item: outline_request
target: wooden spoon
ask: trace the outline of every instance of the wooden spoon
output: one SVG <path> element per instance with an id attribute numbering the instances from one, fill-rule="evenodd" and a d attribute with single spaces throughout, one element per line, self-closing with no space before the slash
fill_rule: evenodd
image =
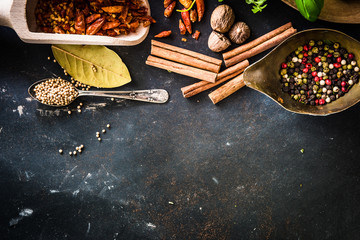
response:
<path id="1" fill-rule="evenodd" d="M 299 46 L 312 40 L 316 41 L 321 40 L 327 40 L 333 42 L 338 42 L 350 52 L 354 53 L 356 62 L 359 62 L 360 56 L 360 42 L 349 36 L 339 31 L 328 29 L 309 29 L 295 34 L 283 42 L 279 45 L 263 58 L 247 68 L 244 73 L 244 81 L 247 86 L 256 90 L 268 96 L 284 108 L 289 111 L 302 114 L 324 116 L 340 112 L 354 105 L 360 101 L 360 83 L 355 84 L 345 95 L 334 101 L 328 104 L 324 105 L 313 106 L 304 104 L 291 99 L 288 93 L 284 93 L 281 88 L 280 79 L 281 78 L 279 73 L 281 64 L 291 52 L 298 48 Z"/>
<path id="2" fill-rule="evenodd" d="M 140 26 L 135 33 L 131 33 L 127 35 L 121 35 L 116 37 L 72 34 L 63 34 L 45 33 L 40 31 L 36 24 L 35 11 L 37 0 L 0 0 L 0 25 L 7 26 L 13 28 L 22 41 L 29 43 L 50 44 L 75 44 L 98 45 L 107 45 L 130 46 L 139 44 L 145 39 L 149 31 L 149 27 L 143 28 L 145 27 Z M 150 6 L 148 0 L 143 0 L 144 6 L 148 8 L 150 13 Z"/>

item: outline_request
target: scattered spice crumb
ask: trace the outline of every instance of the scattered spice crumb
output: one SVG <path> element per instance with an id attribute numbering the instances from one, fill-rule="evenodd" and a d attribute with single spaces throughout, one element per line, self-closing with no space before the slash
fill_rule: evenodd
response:
<path id="1" fill-rule="evenodd" d="M 170 201 L 167 203 L 170 205 L 174 205 L 174 202 Z"/>
<path id="2" fill-rule="evenodd" d="M 187 39 L 186 38 L 182 38 L 181 41 L 186 42 L 187 42 Z"/>
<path id="3" fill-rule="evenodd" d="M 110 128 L 110 124 L 107 124 L 107 128 Z"/>
<path id="4" fill-rule="evenodd" d="M 302 184 L 300 184 L 300 187 L 302 187 Z"/>
<path id="5" fill-rule="evenodd" d="M 299 151 L 302 153 L 304 153 L 304 149 L 303 148 Z"/>
<path id="6" fill-rule="evenodd" d="M 51 60 L 51 58 L 49 57 L 46 59 Z"/>
<path id="7" fill-rule="evenodd" d="M 105 133 L 107 131 L 104 129 L 102 129 L 102 133 Z"/>
<path id="8" fill-rule="evenodd" d="M 59 149 L 59 153 L 62 154 L 63 152 L 63 150 L 61 149 Z"/>

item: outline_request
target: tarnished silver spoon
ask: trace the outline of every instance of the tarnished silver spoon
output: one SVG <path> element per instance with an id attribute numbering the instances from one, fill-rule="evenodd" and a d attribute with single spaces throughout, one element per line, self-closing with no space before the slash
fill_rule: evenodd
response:
<path id="1" fill-rule="evenodd" d="M 76 98 L 84 96 L 94 96 L 112 98 L 116 98 L 132 100 L 147 102 L 152 103 L 165 103 L 168 101 L 169 95 L 167 91 L 163 89 L 136 90 L 134 91 L 88 91 L 80 90 L 74 87 L 77 94 L 73 99 L 65 104 L 59 105 L 61 104 L 47 104 L 41 101 L 37 98 L 34 90 L 36 86 L 47 81 L 48 80 L 56 78 L 49 78 L 38 81 L 34 83 L 28 88 L 28 92 L 31 97 L 41 103 L 48 106 L 57 107 L 63 107 L 68 105 L 72 103 Z"/>

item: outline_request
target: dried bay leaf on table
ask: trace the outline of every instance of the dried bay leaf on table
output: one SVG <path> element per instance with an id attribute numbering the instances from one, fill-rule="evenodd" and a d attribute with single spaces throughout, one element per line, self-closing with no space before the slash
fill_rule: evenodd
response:
<path id="1" fill-rule="evenodd" d="M 104 46 L 80 45 L 52 45 L 53 54 L 55 58 L 64 70 L 66 70 L 75 80 L 90 86 L 105 88 L 111 88 L 118 87 L 130 82 L 131 80 L 130 74 L 126 66 L 118 55 L 113 51 Z"/>

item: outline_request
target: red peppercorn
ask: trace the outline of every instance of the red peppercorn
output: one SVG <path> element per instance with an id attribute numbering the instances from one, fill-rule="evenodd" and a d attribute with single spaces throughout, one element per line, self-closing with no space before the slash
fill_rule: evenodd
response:
<path id="1" fill-rule="evenodd" d="M 312 71 L 312 76 L 315 77 L 317 76 L 317 72 L 315 70 L 313 73 Z"/>
<path id="2" fill-rule="evenodd" d="M 303 63 L 307 62 L 308 59 L 304 57 L 302 60 Z"/>
<path id="3" fill-rule="evenodd" d="M 281 67 L 284 69 L 287 68 L 287 64 L 286 63 L 282 63 Z"/>
<path id="4" fill-rule="evenodd" d="M 315 60 L 316 63 L 318 63 L 322 60 L 318 57 L 316 57 Z"/>
<path id="5" fill-rule="evenodd" d="M 325 81 L 326 85 L 331 85 L 331 80 L 327 79 Z"/>
<path id="6" fill-rule="evenodd" d="M 304 66 L 309 69 L 312 68 L 312 64 L 308 63 Z"/>
<path id="7" fill-rule="evenodd" d="M 333 64 L 335 68 L 340 68 L 341 66 L 341 64 L 339 63 L 335 63 Z"/>
<path id="8" fill-rule="evenodd" d="M 304 53 L 303 54 L 304 57 L 308 57 L 308 53 L 306 52 Z"/>
<path id="9" fill-rule="evenodd" d="M 317 98 L 315 101 L 316 106 L 317 105 L 319 104 L 319 100 Z"/>
<path id="10" fill-rule="evenodd" d="M 342 59 L 340 58 L 342 57 L 339 57 L 335 60 L 339 63 L 340 63 Z"/>
<path id="11" fill-rule="evenodd" d="M 347 91 L 344 86 L 343 88 L 342 86 L 341 91 L 343 92 L 347 92 Z"/>
<path id="12" fill-rule="evenodd" d="M 346 82 L 344 81 L 342 81 L 341 84 L 342 87 L 345 87 L 346 86 Z"/>
<path id="13" fill-rule="evenodd" d="M 332 57 L 332 54 L 328 54 L 327 56 L 328 58 Z"/>
<path id="14" fill-rule="evenodd" d="M 318 82 L 320 79 L 317 75 L 314 79 L 315 82 Z"/>
<path id="15" fill-rule="evenodd" d="M 308 68 L 304 68 L 302 71 L 305 73 L 306 73 L 310 70 Z"/>
<path id="16" fill-rule="evenodd" d="M 349 52 L 348 57 L 350 60 L 354 58 L 354 56 L 351 52 L 350 54 Z"/>
<path id="17" fill-rule="evenodd" d="M 307 45 L 304 45 L 303 47 L 304 51 L 308 51 L 309 49 Z"/>
<path id="18" fill-rule="evenodd" d="M 324 105 L 325 104 L 325 100 L 323 99 L 319 99 L 319 103 L 320 105 Z"/>

